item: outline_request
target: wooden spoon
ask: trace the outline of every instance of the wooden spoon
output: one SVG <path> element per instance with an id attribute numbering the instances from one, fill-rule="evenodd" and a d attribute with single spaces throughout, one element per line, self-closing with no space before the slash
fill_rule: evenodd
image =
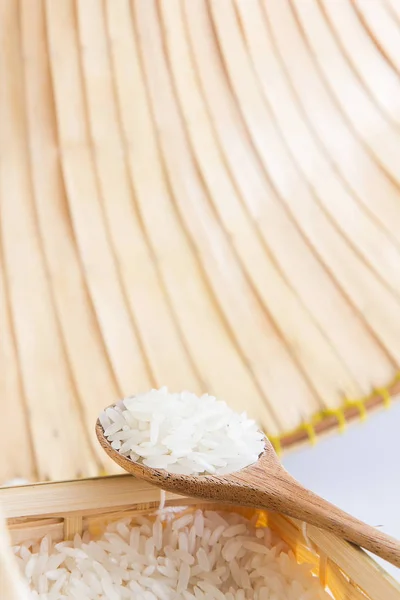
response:
<path id="1" fill-rule="evenodd" d="M 280 462 L 269 440 L 265 437 L 265 448 L 257 462 L 237 472 L 222 476 L 215 475 L 193 476 L 174 474 L 162 469 L 154 469 L 133 461 L 113 449 L 105 437 L 103 428 L 98 420 L 96 424 L 96 435 L 101 445 L 108 455 L 126 471 L 165 490 L 188 496 L 238 505 L 264 508 L 274 512 L 278 512 L 324 529 L 366 549 L 400 568 L 400 542 L 351 516 L 305 488 L 288 474 Z"/>

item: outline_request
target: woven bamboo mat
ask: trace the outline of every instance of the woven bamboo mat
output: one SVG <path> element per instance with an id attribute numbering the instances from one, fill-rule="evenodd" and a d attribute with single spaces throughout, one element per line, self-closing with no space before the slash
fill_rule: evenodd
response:
<path id="1" fill-rule="evenodd" d="M 119 0 L 0 0 L 0 395 L 2 411 L 0 481 L 16 476 L 31 479 L 66 479 L 113 470 L 94 440 L 94 421 L 99 409 L 124 395 L 159 385 L 215 393 L 258 419 L 278 447 L 293 446 L 388 403 L 396 390 L 400 358 L 400 5 L 396 0 Z"/>

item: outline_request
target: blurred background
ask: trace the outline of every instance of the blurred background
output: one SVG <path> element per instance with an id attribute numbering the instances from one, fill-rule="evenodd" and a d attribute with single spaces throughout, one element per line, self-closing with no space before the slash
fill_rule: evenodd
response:
<path id="1" fill-rule="evenodd" d="M 0 444 L 0 484 L 79 478 L 111 474 L 116 469 L 96 443 L 93 426 L 100 410 L 123 396 L 160 386 L 215 394 L 259 420 L 290 471 L 309 487 L 374 525 L 400 537 L 400 520 L 395 510 L 399 498 L 400 411 L 394 400 L 400 389 L 400 1 L 391 0 L 0 0 L 0 401 L 4 417 Z"/>

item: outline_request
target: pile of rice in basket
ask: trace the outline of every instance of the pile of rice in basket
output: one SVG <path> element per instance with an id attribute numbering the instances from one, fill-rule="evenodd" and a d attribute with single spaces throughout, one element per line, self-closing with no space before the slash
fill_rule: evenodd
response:
<path id="1" fill-rule="evenodd" d="M 310 565 L 298 564 L 284 543 L 269 528 L 256 526 L 257 516 L 249 520 L 235 513 L 206 510 L 187 510 L 183 507 L 159 509 L 154 517 L 137 516 L 132 519 L 125 519 L 109 524 L 100 539 L 93 540 L 87 532 L 81 538 L 78 534 L 73 541 L 53 544 L 48 535 L 37 543 L 27 543 L 14 547 L 14 553 L 30 589 L 32 598 L 43 600 L 234 600 L 327 600 L 331 597 L 324 591 L 318 579 L 312 575 Z"/>

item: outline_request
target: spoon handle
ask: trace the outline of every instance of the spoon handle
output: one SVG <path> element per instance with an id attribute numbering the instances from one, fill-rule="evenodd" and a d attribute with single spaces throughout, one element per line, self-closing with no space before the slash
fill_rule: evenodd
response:
<path id="1" fill-rule="evenodd" d="M 279 490 L 276 490 L 279 495 L 276 500 L 278 510 L 287 515 L 331 532 L 348 541 L 362 547 L 394 565 L 400 568 L 400 541 L 366 524 L 352 516 L 305 488 L 282 469 L 279 475 Z M 270 499 L 265 503 L 271 505 Z"/>

